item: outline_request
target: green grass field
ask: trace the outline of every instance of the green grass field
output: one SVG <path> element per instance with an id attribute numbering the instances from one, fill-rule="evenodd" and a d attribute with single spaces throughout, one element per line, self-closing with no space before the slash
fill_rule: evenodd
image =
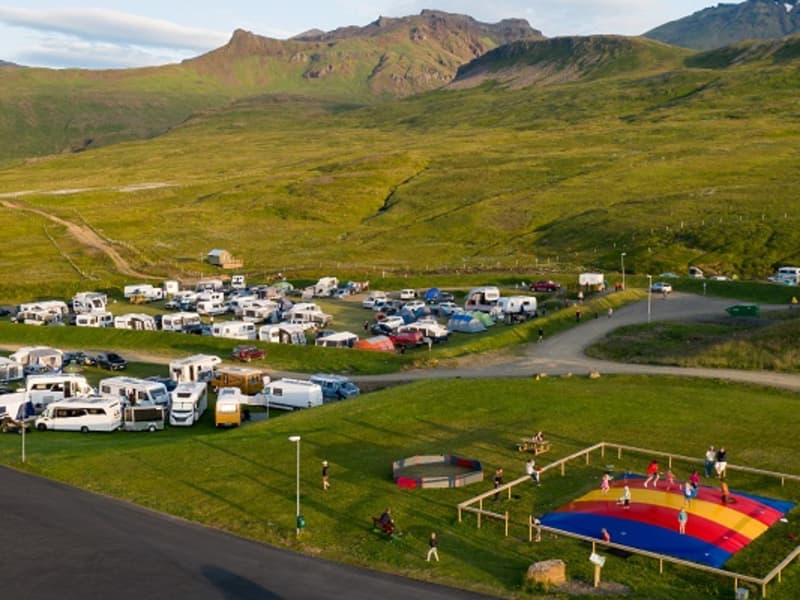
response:
<path id="1" fill-rule="evenodd" d="M 648 377 L 610 377 L 597 380 L 571 379 L 421 382 L 227 431 L 213 431 L 208 416 L 194 428 L 155 433 L 67 434 L 35 432 L 28 436 L 26 470 L 263 541 L 327 558 L 509 597 L 528 597 L 522 589 L 523 573 L 532 561 L 558 557 L 566 559 L 570 578 L 592 581 L 587 546 L 562 539 L 529 545 L 524 524 L 528 514 L 541 514 L 598 485 L 603 468 L 600 459 L 587 466 L 580 461 L 569 465 L 566 477 L 547 475 L 539 489 L 521 485 L 495 508 L 511 512 L 511 537 L 505 539 L 501 523 L 489 522 L 477 530 L 473 516 L 457 524 L 455 505 L 492 485 L 488 480 L 464 489 L 408 491 L 397 488 L 391 480 L 391 461 L 414 454 L 453 453 L 481 460 L 487 474 L 503 465 L 508 480 L 523 474 L 524 457 L 514 448 L 517 439 L 541 428 L 553 443 L 551 454 L 540 457 L 545 463 L 602 440 L 701 457 L 709 442 L 729 448 L 731 463 L 800 474 L 796 394 L 717 382 Z M 731 598 L 733 583 L 670 565 L 659 576 L 657 563 L 640 558 L 609 558 L 602 578 L 630 585 L 632 599 Z M 789 522 L 760 538 L 728 563 L 729 568 L 763 576 L 794 543 L 786 535 L 799 535 L 797 509 L 789 513 Z M 778 498 L 798 499 L 798 485 L 736 475 L 730 487 Z M 308 523 L 298 541 L 294 535 L 294 447 L 287 436 L 301 435 L 301 509 Z M 370 519 L 389 505 L 403 535 L 391 544 L 372 531 Z M 793 565 L 769 591 L 770 598 L 792 599 L 800 582 L 800 567 Z M 0 461 L 19 467 L 20 435 L 0 435 Z M 430 564 L 423 561 L 430 530 L 439 533 L 442 563 Z M 617 470 L 643 471 L 650 457 L 629 454 L 614 462 Z M 321 491 L 320 461 L 330 461 L 332 488 Z M 674 465 L 678 479 L 686 477 L 690 465 Z"/>

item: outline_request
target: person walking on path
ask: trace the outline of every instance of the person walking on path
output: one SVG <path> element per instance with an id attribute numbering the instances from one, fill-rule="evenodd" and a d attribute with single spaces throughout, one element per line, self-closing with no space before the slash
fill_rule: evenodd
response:
<path id="1" fill-rule="evenodd" d="M 544 332 L 542 327 L 539 327 L 538 330 L 538 338 L 537 343 L 539 343 L 543 342 L 543 336 Z"/>
<path id="2" fill-rule="evenodd" d="M 715 470 L 717 475 L 720 479 L 724 479 L 726 474 L 727 460 L 727 452 L 724 447 L 720 447 L 716 454 Z"/>
<path id="3" fill-rule="evenodd" d="M 684 535 L 686 531 L 686 526 L 688 519 L 688 514 L 683 506 L 678 513 L 679 533 L 682 535 Z"/>
<path id="4" fill-rule="evenodd" d="M 708 449 L 705 454 L 704 464 L 705 468 L 705 474 L 706 478 L 710 478 L 714 470 L 716 461 L 716 450 L 712 444 Z"/>
<path id="5" fill-rule="evenodd" d="M 327 460 L 322 460 L 322 483 L 324 491 L 328 490 L 330 486 L 329 479 L 329 466 Z"/>
<path id="6" fill-rule="evenodd" d="M 613 308 L 611 307 L 609 307 L 607 313 L 607 315 L 609 319 L 612 317 L 613 313 Z"/>
<path id="7" fill-rule="evenodd" d="M 647 474 L 648 476 L 643 485 L 644 488 L 647 488 L 649 483 L 653 481 L 654 488 L 657 488 L 657 483 L 660 477 L 659 472 L 659 466 L 657 460 L 651 460 L 651 461 L 647 469 Z"/>
<path id="8" fill-rule="evenodd" d="M 493 486 L 496 491 L 494 497 L 495 502 L 499 501 L 500 494 L 499 489 L 503 482 L 503 471 L 502 467 L 498 467 L 495 472 L 493 479 Z"/>
<path id="9" fill-rule="evenodd" d="M 432 555 L 436 560 L 436 562 L 439 562 L 438 549 L 437 550 L 438 544 L 437 537 L 435 532 L 432 532 L 429 539 L 429 548 L 426 559 L 427 562 L 430 562 Z"/>

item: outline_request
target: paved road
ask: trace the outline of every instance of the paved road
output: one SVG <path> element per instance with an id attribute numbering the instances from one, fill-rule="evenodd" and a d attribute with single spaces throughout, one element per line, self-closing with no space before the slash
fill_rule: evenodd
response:
<path id="1" fill-rule="evenodd" d="M 389 600 L 414 598 L 436 600 L 486 598 L 476 594 L 338 564 L 277 549 L 40 478 L 0 467 L 0 512 L 2 519 L 3 558 L 0 562 L 0 597 L 16 600 L 141 600 L 174 599 L 211 600 L 255 600 L 288 598 L 311 599 L 374 599 Z"/>

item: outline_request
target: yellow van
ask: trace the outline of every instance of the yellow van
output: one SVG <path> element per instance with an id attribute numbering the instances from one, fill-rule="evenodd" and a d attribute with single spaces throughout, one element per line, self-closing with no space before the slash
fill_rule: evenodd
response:
<path id="1" fill-rule="evenodd" d="M 243 408 L 241 392 L 236 388 L 229 387 L 220 389 L 216 404 L 215 415 L 215 427 L 232 427 L 241 425 L 243 417 Z"/>

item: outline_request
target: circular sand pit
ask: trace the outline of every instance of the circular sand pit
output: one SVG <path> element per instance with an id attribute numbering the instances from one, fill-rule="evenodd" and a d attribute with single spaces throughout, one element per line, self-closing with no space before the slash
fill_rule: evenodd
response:
<path id="1" fill-rule="evenodd" d="M 398 486 L 406 488 L 447 488 L 460 487 L 484 480 L 480 461 L 452 455 L 421 455 L 398 460 L 393 463 L 393 477 Z"/>

